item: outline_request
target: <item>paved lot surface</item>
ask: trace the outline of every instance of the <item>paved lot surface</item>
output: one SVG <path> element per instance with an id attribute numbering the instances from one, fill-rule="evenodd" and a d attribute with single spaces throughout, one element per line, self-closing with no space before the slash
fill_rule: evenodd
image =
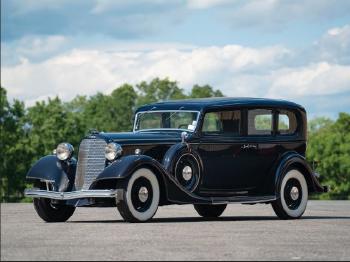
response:
<path id="1" fill-rule="evenodd" d="M 65 223 L 46 223 L 40 220 L 36 214 L 31 204 L 1 204 L 1 260 L 141 260 L 282 260 L 350 260 L 350 201 L 310 201 L 303 219 L 291 221 L 282 221 L 277 219 L 269 205 L 244 206 L 240 205 L 229 205 L 221 219 L 214 221 L 204 220 L 198 217 L 192 206 L 178 206 L 160 207 L 154 221 L 144 224 L 129 224 L 122 221 L 115 208 L 78 208 L 70 220 Z"/>

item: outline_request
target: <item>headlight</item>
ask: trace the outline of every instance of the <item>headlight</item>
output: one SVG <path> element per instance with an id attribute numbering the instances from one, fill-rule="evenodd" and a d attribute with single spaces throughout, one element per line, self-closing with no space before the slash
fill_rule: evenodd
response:
<path id="1" fill-rule="evenodd" d="M 107 160 L 112 161 L 116 159 L 117 157 L 121 156 L 122 152 L 122 146 L 116 143 L 110 143 L 106 146 L 105 151 L 105 156 Z"/>
<path id="2" fill-rule="evenodd" d="M 63 161 L 68 159 L 72 156 L 74 149 L 72 145 L 68 143 L 61 143 L 57 146 L 56 151 L 56 155 L 58 159 L 63 160 Z"/>

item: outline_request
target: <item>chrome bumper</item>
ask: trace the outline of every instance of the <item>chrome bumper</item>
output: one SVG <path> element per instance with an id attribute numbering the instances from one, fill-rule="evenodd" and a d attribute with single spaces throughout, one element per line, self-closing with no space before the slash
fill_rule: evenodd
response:
<path id="1" fill-rule="evenodd" d="M 122 200 L 123 196 L 123 189 L 111 190 L 86 190 L 67 192 L 60 192 L 43 190 L 33 189 L 29 189 L 25 190 L 25 196 L 29 197 L 38 198 L 46 198 L 60 200 L 82 199 L 83 198 L 115 198 L 118 200 Z"/>

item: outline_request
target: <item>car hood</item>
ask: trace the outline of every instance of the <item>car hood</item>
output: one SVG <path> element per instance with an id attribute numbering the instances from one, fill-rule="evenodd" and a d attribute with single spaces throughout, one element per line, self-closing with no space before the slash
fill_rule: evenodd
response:
<path id="1" fill-rule="evenodd" d="M 134 144 L 138 144 L 161 143 L 176 143 L 181 141 L 181 131 L 170 132 L 166 132 L 133 132 L 111 133 L 99 133 L 98 136 L 104 139 L 108 142 L 115 142 L 123 145 Z"/>

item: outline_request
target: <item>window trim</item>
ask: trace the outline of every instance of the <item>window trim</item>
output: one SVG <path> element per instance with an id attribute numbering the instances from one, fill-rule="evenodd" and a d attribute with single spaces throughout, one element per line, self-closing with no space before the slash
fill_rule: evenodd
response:
<path id="1" fill-rule="evenodd" d="M 275 137 L 277 132 L 276 133 L 277 121 L 276 115 L 277 110 L 276 108 L 266 107 L 252 107 L 250 108 L 246 108 L 245 111 L 246 111 L 245 116 L 245 131 L 244 136 L 249 138 L 253 137 L 262 138 L 271 137 Z M 272 119 L 272 127 L 271 134 L 248 134 L 249 118 L 249 111 L 253 111 L 251 110 L 267 110 L 271 111 Z"/>
<path id="2" fill-rule="evenodd" d="M 300 120 L 300 118 L 295 110 L 287 109 L 280 109 L 276 110 L 276 136 L 280 138 L 283 137 L 290 137 L 288 138 L 294 137 L 298 137 L 301 129 L 302 129 L 302 123 Z M 296 128 L 294 132 L 289 134 L 280 134 L 279 130 L 278 129 L 279 120 L 279 116 L 283 110 L 293 114 L 295 117 L 296 124 Z"/>
<path id="3" fill-rule="evenodd" d="M 220 108 L 210 109 L 204 112 L 203 113 L 202 118 L 201 116 L 200 126 L 198 126 L 198 133 L 200 137 L 205 138 L 218 138 L 218 137 L 235 139 L 244 137 L 244 113 L 244 109 L 240 108 L 235 108 L 231 107 L 233 108 Z M 240 113 L 240 120 L 239 122 L 240 126 L 240 130 L 238 135 L 234 136 L 223 133 L 217 134 L 209 134 L 202 131 L 206 114 L 210 113 L 221 112 L 226 112 L 229 111 L 239 111 Z"/>
<path id="4" fill-rule="evenodd" d="M 201 113 L 200 111 L 192 110 L 182 110 L 176 109 L 178 110 L 154 110 L 140 111 L 135 114 L 133 126 L 133 131 L 134 133 L 148 131 L 169 131 L 174 130 L 185 131 L 191 133 L 195 133 L 198 128 L 198 124 L 200 119 Z M 140 115 L 144 114 L 145 113 L 162 113 L 165 112 L 170 112 L 170 113 L 174 112 L 181 113 L 179 112 L 197 113 L 196 122 L 197 120 L 197 125 L 195 129 L 195 130 L 182 129 L 174 128 L 160 128 L 144 129 L 136 130 L 137 122 L 139 119 Z"/>

